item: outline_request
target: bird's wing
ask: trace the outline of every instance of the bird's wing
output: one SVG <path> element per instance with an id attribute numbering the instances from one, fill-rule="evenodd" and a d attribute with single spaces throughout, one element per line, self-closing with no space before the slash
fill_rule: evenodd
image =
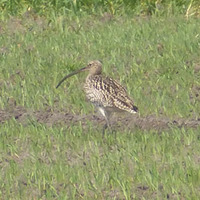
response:
<path id="1" fill-rule="evenodd" d="M 110 101 L 112 101 L 112 105 L 122 110 L 124 110 L 130 112 L 137 112 L 138 109 L 137 108 L 134 104 L 133 100 L 129 97 L 126 90 L 121 84 L 114 80 L 108 77 L 104 79 L 103 78 L 103 82 L 102 86 L 104 91 L 108 91 L 105 94 Z"/>
<path id="2" fill-rule="evenodd" d="M 97 75 L 92 77 L 88 82 L 85 87 L 86 95 L 90 101 L 100 106 L 107 107 L 115 108 L 133 113 L 137 112 L 138 108 L 134 105 L 134 103 L 130 97 L 128 95 L 126 90 L 121 84 L 114 80 L 108 77 L 104 78 L 101 75 Z"/>

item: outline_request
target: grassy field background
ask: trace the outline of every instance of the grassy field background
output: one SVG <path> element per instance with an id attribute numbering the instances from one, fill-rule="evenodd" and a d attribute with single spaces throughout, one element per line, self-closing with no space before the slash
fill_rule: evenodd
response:
<path id="1" fill-rule="evenodd" d="M 199 124 L 200 112 L 200 26 L 198 1 L 170 1 L 170 3 L 157 1 L 143 1 L 130 5 L 124 1 L 99 1 L 100 8 L 91 3 L 83 4 L 84 1 L 69 1 L 70 5 L 60 5 L 58 1 L 52 1 L 48 4 L 31 1 L 7 1 L 1 3 L 0 42 L 0 193 L 0 199 L 200 199 L 200 126 L 184 126 L 190 121 Z M 118 80 L 126 87 L 139 109 L 139 116 L 128 115 L 128 121 L 132 118 L 146 119 L 156 115 L 157 120 L 164 117 L 175 123 L 166 128 L 158 127 L 150 124 L 147 128 L 124 126 L 120 118 L 115 118 L 116 139 L 113 134 L 106 134 L 104 140 L 101 135 L 103 119 L 98 124 L 93 115 L 98 116 L 94 109 L 86 100 L 82 87 L 86 75 L 82 74 L 69 79 L 58 89 L 54 88 L 64 75 L 87 64 L 87 62 L 94 59 L 102 60 L 104 66 L 103 70 L 105 74 Z M 69 116 L 72 121 L 67 122 L 41 119 L 45 114 L 59 116 L 61 112 L 63 117 Z M 182 126 L 175 124 L 179 120 L 183 120 Z M 86 119 L 83 123 L 82 116 Z M 19 114 L 15 115 L 16 109 Z"/>

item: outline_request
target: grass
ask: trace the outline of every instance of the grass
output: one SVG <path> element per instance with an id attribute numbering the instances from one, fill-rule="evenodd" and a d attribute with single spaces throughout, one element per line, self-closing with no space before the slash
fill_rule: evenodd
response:
<path id="1" fill-rule="evenodd" d="M 1 53 L 0 62 L 0 90 L 1 94 L 0 103 L 1 110 L 12 110 L 15 105 L 20 106 L 32 111 L 49 109 L 63 111 L 79 115 L 93 113 L 93 108 L 86 102 L 82 87 L 85 76 L 81 75 L 72 78 L 64 83 L 57 91 L 55 87 L 59 80 L 66 74 L 85 65 L 89 60 L 98 59 L 103 60 L 104 68 L 104 73 L 121 81 L 135 101 L 140 111 L 140 116 L 146 116 L 154 114 L 158 116 L 166 116 L 172 119 L 179 117 L 189 119 L 198 119 L 200 106 L 199 99 L 199 68 L 200 21 L 194 17 L 186 20 L 184 16 L 159 17 L 153 16 L 149 17 L 115 16 L 110 15 L 96 16 L 87 15 L 81 18 L 75 16 L 71 17 L 60 16 L 51 22 L 42 17 L 33 18 L 29 16 L 20 18 L 13 17 L 2 22 L 1 27 L 0 49 Z M 101 126 L 94 127 L 93 123 L 88 121 L 85 129 L 81 123 L 74 124 L 56 125 L 41 123 L 30 117 L 26 123 L 21 123 L 13 118 L 2 123 L 0 131 L 1 138 L 0 147 L 0 199 L 199 199 L 199 184 L 200 178 L 199 157 L 200 153 L 199 128 L 182 128 L 174 126 L 170 129 L 161 131 L 154 128 L 147 130 L 140 129 L 117 131 L 117 136 L 107 135 L 102 140 L 101 131 Z"/>
<path id="2" fill-rule="evenodd" d="M 64 1 L 52 0 L 44 0 L 40 1 L 36 0 L 20 0 L 16 1 L 9 0 L 5 1 L 0 1 L 0 10 L 1 12 L 0 17 L 4 18 L 11 15 L 17 16 L 16 15 L 20 16 L 27 12 L 27 11 L 31 11 L 37 15 L 44 16 L 48 18 L 52 18 L 54 16 L 72 15 L 81 16 L 91 14 L 98 15 L 106 12 L 113 15 L 132 14 L 139 14 L 150 15 L 154 14 L 159 16 L 164 15 L 168 15 L 175 14 L 179 13 L 184 14 L 188 17 L 200 14 L 199 9 L 200 4 L 198 0 L 151 0 L 134 0 L 130 1 L 126 0 L 106 0 L 108 1 L 100 0 L 93 1 L 89 0 L 81 0 L 77 1 L 73 0 Z"/>
<path id="3" fill-rule="evenodd" d="M 163 132 L 159 134 L 155 131 L 145 131 L 137 130 L 130 132 L 117 133 L 117 137 L 116 141 L 111 135 L 106 136 L 106 140 L 103 141 L 99 131 L 94 130 L 87 133 L 81 131 L 82 127 L 78 126 L 72 127 L 71 131 L 67 131 L 67 129 L 62 127 L 51 127 L 49 128 L 42 124 L 35 123 L 26 127 L 20 126 L 14 119 L 4 124 L 1 130 L 1 136 L 2 140 L 1 145 L 1 197 L 7 199 L 83 199 L 109 199 L 113 198 L 126 199 L 164 199 L 168 197 L 176 199 L 187 198 L 198 199 L 199 195 L 199 129 L 195 130 L 191 129 L 187 130 L 175 129 Z"/>

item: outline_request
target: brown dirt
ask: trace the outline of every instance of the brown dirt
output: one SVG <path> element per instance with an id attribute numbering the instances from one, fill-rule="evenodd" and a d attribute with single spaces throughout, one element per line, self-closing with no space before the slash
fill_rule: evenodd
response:
<path id="1" fill-rule="evenodd" d="M 105 122 L 103 118 L 98 114 L 80 115 L 76 115 L 62 111 L 53 111 L 49 109 L 45 111 L 35 111 L 29 110 L 23 107 L 15 107 L 15 106 L 11 109 L 0 110 L 0 123 L 4 123 L 4 122 L 9 120 L 14 117 L 20 124 L 26 125 L 32 121 L 36 121 L 40 123 L 46 124 L 48 126 L 57 125 L 70 126 L 74 124 L 78 124 L 81 123 L 84 129 L 87 129 L 87 122 L 90 121 L 95 125 L 93 126 L 103 125 Z M 191 119 L 177 118 L 172 120 L 166 117 L 162 116 L 148 115 L 150 116 L 141 117 L 137 115 L 127 114 L 123 116 L 113 116 L 111 121 L 113 126 L 118 130 L 124 130 L 124 128 L 131 130 L 137 128 L 144 130 L 148 130 L 153 129 L 160 131 L 167 129 L 171 127 L 177 127 L 182 128 L 180 127 L 197 128 L 200 124 L 200 119 L 196 120 L 195 119 Z"/>

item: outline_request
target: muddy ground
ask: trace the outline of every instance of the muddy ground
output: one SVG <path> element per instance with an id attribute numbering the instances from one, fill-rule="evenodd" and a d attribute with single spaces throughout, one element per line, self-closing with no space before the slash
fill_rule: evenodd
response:
<path id="1" fill-rule="evenodd" d="M 34 121 L 45 124 L 49 126 L 62 124 L 60 125 L 64 126 L 69 127 L 73 125 L 81 123 L 84 129 L 87 129 L 87 122 L 90 121 L 96 126 L 100 126 L 106 123 L 100 115 L 96 113 L 87 115 L 79 115 L 77 112 L 77 115 L 63 111 L 54 111 L 50 108 L 44 111 L 35 111 L 23 107 L 15 106 L 13 108 L 5 109 L 0 109 L 0 124 L 4 123 L 14 117 L 20 124 L 26 125 Z M 173 127 L 180 127 L 197 128 L 200 124 L 200 119 L 189 118 L 187 119 L 182 118 L 174 117 L 174 119 L 170 119 L 164 116 L 149 115 L 149 116 L 142 117 L 138 115 L 131 115 L 127 113 L 122 116 L 116 116 L 112 119 L 112 123 L 116 128 L 118 130 L 123 130 L 126 128 L 131 130 L 137 128 L 135 127 L 145 130 L 153 129 L 161 131 L 168 128 Z M 11 17 L 6 24 L 0 23 L 0 34 L 6 33 L 6 31 L 9 33 L 13 33 L 17 31 L 23 33 L 26 31 L 26 26 L 23 26 L 23 24 L 30 24 L 34 25 L 42 30 L 47 26 L 47 22 L 43 18 L 39 17 L 36 18 L 27 12 L 22 19 L 14 18 Z M 195 85 L 191 89 L 190 97 L 191 101 L 195 100 L 200 101 L 200 95 L 199 97 L 200 87 Z M 20 76 L 24 80 L 24 73 L 18 70 L 11 76 L 9 81 L 14 82 L 16 76 Z M 193 63 L 194 67 L 194 73 L 199 75 L 200 71 L 200 64 L 199 60 Z M 0 49 L 0 54 L 6 54 L 10 50 L 6 47 L 2 46 Z M 109 20 L 111 16 L 106 14 L 100 20 L 104 21 Z M 189 60 L 185 63 L 188 66 L 192 65 Z M 0 86 L 4 82 L 0 81 Z M 158 48 L 163 48 L 162 46 L 158 46 Z"/>
<path id="2" fill-rule="evenodd" d="M 15 107 L 11 109 L 0 110 L 0 122 L 1 124 L 13 118 L 15 118 L 20 124 L 27 125 L 35 121 L 39 123 L 45 124 L 48 126 L 56 125 L 60 125 L 68 127 L 82 123 L 83 129 L 87 129 L 87 121 L 93 122 L 94 126 L 102 126 L 106 123 L 99 113 L 97 113 L 86 115 L 76 115 L 62 111 L 52 111 L 50 108 L 45 111 L 35 111 L 21 107 Z M 124 128 L 131 130 L 137 128 L 144 130 L 150 130 L 154 129 L 160 131 L 173 127 L 177 127 L 179 128 L 183 127 L 190 128 L 197 128 L 200 124 L 200 119 L 188 119 L 180 118 L 170 119 L 166 117 L 162 116 L 158 117 L 159 116 L 151 115 L 143 117 L 136 115 L 132 115 L 127 113 L 119 116 L 118 115 L 114 115 L 111 120 L 112 126 L 117 130 L 124 130 Z"/>

